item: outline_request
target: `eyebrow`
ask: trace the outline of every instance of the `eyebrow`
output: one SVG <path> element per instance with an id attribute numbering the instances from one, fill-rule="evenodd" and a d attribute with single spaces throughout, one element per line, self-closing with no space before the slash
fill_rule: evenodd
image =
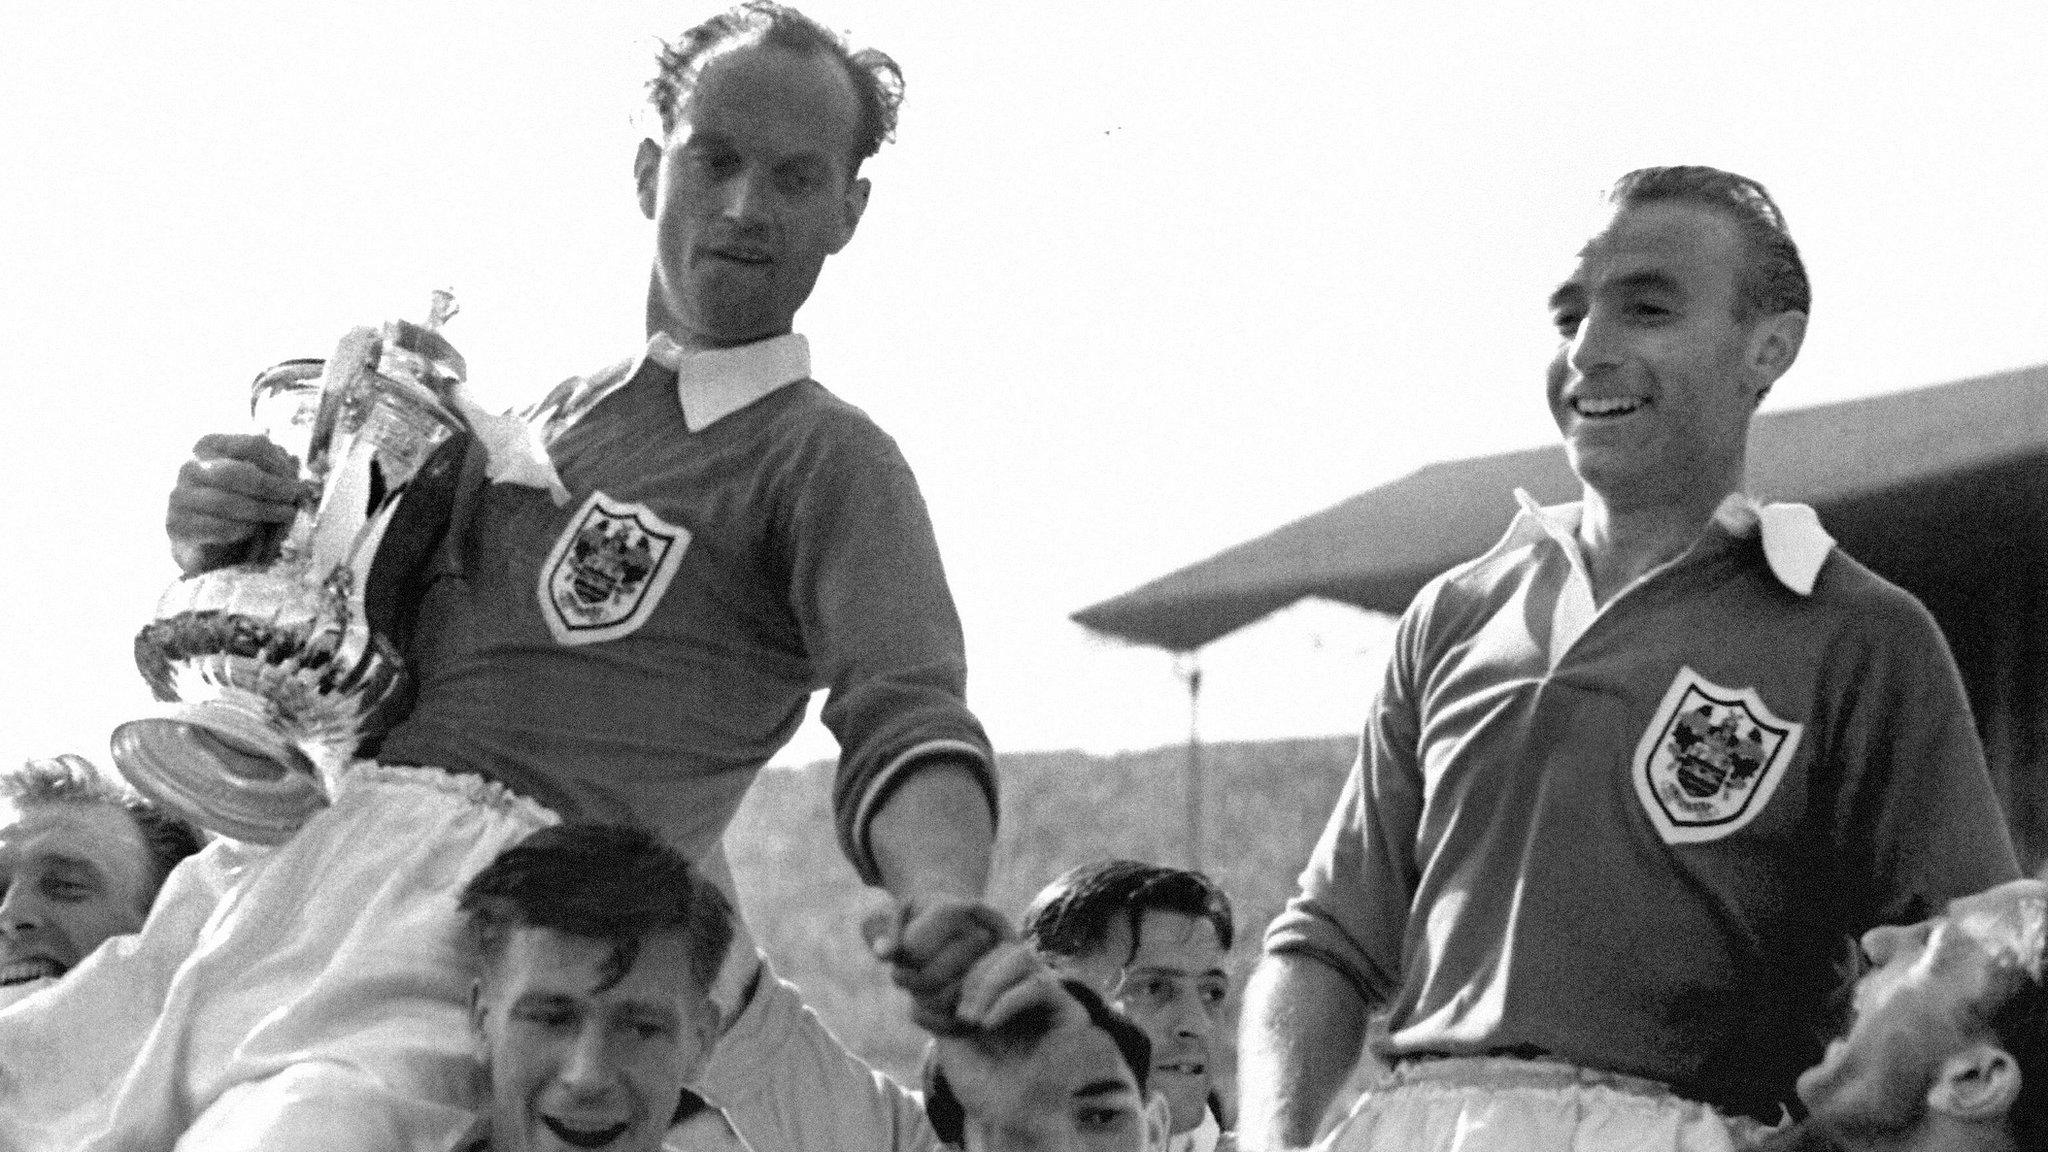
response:
<path id="1" fill-rule="evenodd" d="M 98 862 L 88 857 L 83 857 L 55 851 L 42 854 L 43 861 L 49 866 L 74 869 L 97 876 L 104 872 Z"/>
<path id="2" fill-rule="evenodd" d="M 1097 1097 L 1117 1094 L 1136 1095 L 1135 1089 L 1129 1084 L 1121 1080 L 1113 1079 L 1105 1079 L 1088 1083 L 1074 1090 L 1073 1097 Z"/>
<path id="3" fill-rule="evenodd" d="M 1599 286 L 1601 292 L 1612 294 L 1623 294 L 1642 291 L 1655 291 L 1678 292 L 1682 290 L 1678 281 L 1668 273 L 1654 270 L 1645 270 L 1624 275 Z M 1553 291 L 1547 301 L 1548 308 L 1554 310 L 1568 304 L 1582 302 L 1588 294 L 1583 285 L 1569 281 Z"/>
<path id="4" fill-rule="evenodd" d="M 1646 270 L 1619 277 L 1605 287 L 1622 292 L 1645 290 L 1679 291 L 1678 281 L 1666 272 L 1652 270 Z"/>

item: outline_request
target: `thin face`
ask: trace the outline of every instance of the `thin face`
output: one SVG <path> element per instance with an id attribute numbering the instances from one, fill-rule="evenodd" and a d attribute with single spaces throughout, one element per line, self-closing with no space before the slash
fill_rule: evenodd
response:
<path id="1" fill-rule="evenodd" d="M 474 1012 L 476 1028 L 486 1045 L 492 1083 L 491 1146 L 494 1152 L 551 1152 L 562 1149 L 604 1149 L 610 1152 L 654 1152 L 685 1088 L 710 1045 L 712 1009 L 690 975 L 686 943 L 680 933 L 662 933 L 643 941 L 631 971 L 610 987 L 603 986 L 613 948 L 602 942 L 529 927 L 517 929 L 478 992 Z"/>
<path id="2" fill-rule="evenodd" d="M 1955 901 L 1942 915 L 1912 926 L 1875 928 L 1861 942 L 1874 966 L 1858 982 L 1854 994 L 1855 1020 L 1845 1036 L 1830 1045 L 1822 1063 L 1800 1076 L 1798 1092 L 1820 1122 L 1844 1133 L 1899 1131 L 1912 1125 L 1925 1109 L 1925 1097 L 1940 1062 L 1973 1036 L 1972 1009 L 1994 991 L 2002 973 L 2040 967 L 2044 918 L 2048 918 L 2048 883 L 2022 879 Z"/>
<path id="3" fill-rule="evenodd" d="M 1654 202 L 1617 212 L 1581 251 L 1574 266 L 1550 298 L 1550 310 L 1560 341 L 1546 379 L 1549 404 L 1576 473 L 1596 492 L 1618 506 L 1712 504 L 1740 485 L 1749 418 L 1769 381 L 1751 362 L 1752 326 L 1736 321 L 1737 280 L 1747 249 L 1733 221 L 1715 209 L 1681 202 Z"/>
<path id="4" fill-rule="evenodd" d="M 64 974 L 110 936 L 139 931 L 154 893 L 154 874 L 144 842 L 132 819 L 122 810 L 107 805 L 61 802 L 20 807 L 0 802 L 0 988 Z"/>
<path id="5" fill-rule="evenodd" d="M 1138 946 L 1133 956 L 1129 928 L 1122 920 L 1112 925 L 1102 950 L 1069 966 L 1075 974 L 1088 981 L 1146 1031 L 1153 1048 L 1149 1084 L 1164 1094 L 1172 1110 L 1172 1131 L 1177 1134 L 1200 1126 L 1214 1077 L 1213 1043 L 1225 1025 L 1224 1013 L 1229 984 L 1225 953 L 1210 920 L 1157 909 L 1145 912 L 1140 920 Z"/>
<path id="6" fill-rule="evenodd" d="M 800 54 L 750 41 L 720 49 L 702 68 L 665 143 L 643 142 L 635 168 L 642 209 L 657 225 L 656 255 L 649 302 L 649 325 L 668 331 L 687 346 L 723 348 L 790 332 L 795 313 L 808 297 L 825 259 L 848 243 L 866 203 L 867 182 L 853 178 L 852 152 L 858 129 L 858 101 L 852 80 L 836 60 L 824 53 Z"/>

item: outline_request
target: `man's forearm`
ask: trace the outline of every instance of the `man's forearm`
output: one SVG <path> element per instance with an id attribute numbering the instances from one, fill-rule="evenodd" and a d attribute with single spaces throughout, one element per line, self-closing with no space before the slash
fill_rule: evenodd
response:
<path id="1" fill-rule="evenodd" d="M 869 848 L 884 887 L 899 900 L 913 902 L 938 896 L 978 902 L 985 889 L 993 847 L 994 827 L 987 797 L 973 768 L 948 758 L 936 757 L 918 764 L 889 792 L 869 824 Z"/>
<path id="2" fill-rule="evenodd" d="M 1369 1007 L 1349 980 L 1324 962 L 1299 952 L 1265 956 L 1246 983 L 1238 1054 L 1240 1114 L 1238 1144 L 1249 1152 L 1265 1152 L 1306 1147 L 1312 1141 L 1325 1111 L 1356 1063 L 1364 1037 Z"/>

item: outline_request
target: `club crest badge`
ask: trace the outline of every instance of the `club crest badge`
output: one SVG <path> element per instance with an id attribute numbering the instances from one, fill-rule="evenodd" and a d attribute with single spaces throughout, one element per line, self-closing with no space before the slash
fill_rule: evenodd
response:
<path id="1" fill-rule="evenodd" d="M 1687 667 L 1680 669 L 1639 742 L 1631 766 L 1636 794 L 1666 843 L 1696 843 L 1719 839 L 1742 828 L 1767 806 L 1797 748 L 1804 725 L 1781 720 L 1766 707 L 1754 688 L 1728 689 L 1712 684 Z"/>
<path id="2" fill-rule="evenodd" d="M 664 521 L 643 504 L 619 502 L 594 491 L 558 538 L 541 569 L 538 592 L 543 617 L 557 642 L 572 645 L 608 641 L 630 634 L 644 623 L 666 591 L 691 538 L 687 530 Z"/>

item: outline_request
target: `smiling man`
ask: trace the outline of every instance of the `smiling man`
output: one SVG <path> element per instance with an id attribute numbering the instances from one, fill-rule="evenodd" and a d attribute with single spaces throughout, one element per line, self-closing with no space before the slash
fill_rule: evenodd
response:
<path id="1" fill-rule="evenodd" d="M 1777 206 L 1756 181 L 1707 167 L 1632 171 L 1608 192 L 1605 216 L 1549 296 L 1558 341 L 1545 388 L 1583 499 L 1547 509 L 1522 496 L 1522 513 L 1494 549 L 1430 582 L 1406 613 L 1352 774 L 1287 910 L 1271 925 L 1243 1014 L 1240 1141 L 1261 1149 L 1306 1145 L 1359 1054 L 1369 1012 L 1385 1011 L 1391 1083 L 1364 1094 L 1335 1140 L 1336 1149 L 1567 1149 L 1602 1132 L 1609 1147 L 1718 1150 L 1795 1108 L 1794 1077 L 1818 1058 L 1829 1025 L 1820 1017 L 1844 943 L 1876 924 L 1910 921 L 2017 872 L 1953 660 L 1924 608 L 1835 548 L 1809 508 L 1757 502 L 1742 492 L 1750 416 L 1800 352 L 1811 302 L 1806 273 Z"/>
<path id="2" fill-rule="evenodd" d="M 389 1144 L 367 1123 L 322 1135 L 323 1148 L 440 1150 L 473 1120 L 461 1086 L 472 1062 L 450 894 L 501 850 L 554 819 L 644 823 L 723 883 L 720 837 L 758 771 L 797 729 L 814 690 L 841 751 L 832 807 L 838 841 L 858 874 L 893 897 L 899 927 L 881 955 L 933 1025 L 961 976 L 1008 928 L 982 901 L 997 811 L 993 752 L 965 701 L 964 641 L 919 486 L 895 442 L 861 411 L 813 380 L 810 347 L 794 325 L 826 262 L 851 242 L 871 195 L 862 166 L 892 134 L 903 84 L 897 66 L 781 4 L 756 0 L 695 25 L 661 53 L 650 89 L 660 126 L 621 166 L 621 198 L 650 221 L 643 344 L 614 364 L 555 387 L 524 413 L 568 496 L 499 481 L 487 445 L 456 439 L 447 484 L 415 491 L 447 498 L 398 615 L 417 620 L 399 639 L 417 690 L 411 709 L 335 776 L 334 801 L 256 865 L 233 872 L 223 915 L 178 917 L 204 927 L 179 940 L 158 935 L 141 959 L 33 1015 L 0 1022 L 0 1142 L 88 1149 L 168 1146 L 180 1136 L 213 1149 L 297 1149 L 311 1120 L 335 1110 L 390 1118 L 408 1143 Z M 297 509 L 296 466 L 260 436 L 207 436 L 181 470 L 166 515 L 173 555 L 189 574 L 234 562 Z M 19 1054 L 62 1043 L 104 1073 L 60 1078 Z M 756 962 L 747 948 L 714 993 L 728 1009 Z M 111 1012 L 123 1027 L 79 1028 Z"/>
<path id="3" fill-rule="evenodd" d="M 170 869 L 200 847 L 196 831 L 108 780 L 88 760 L 68 754 L 27 763 L 0 775 L 0 1008 L 48 985 L 75 967 L 109 937 L 139 931 Z"/>
<path id="4" fill-rule="evenodd" d="M 1024 915 L 1023 931 L 1031 944 L 1059 970 L 1083 981 L 1144 1029 L 1151 1044 L 1150 1084 L 1165 1096 L 1171 1108 L 1171 1152 L 1215 1152 L 1231 1148 L 1213 1092 L 1218 1038 L 1227 1026 L 1225 1007 L 1229 986 L 1227 953 L 1234 937 L 1228 896 L 1202 873 L 1121 859 L 1073 867 L 1040 892 Z"/>
<path id="5" fill-rule="evenodd" d="M 708 995 L 733 937 L 732 912 L 721 893 L 648 832 L 620 826 L 570 825 L 541 830 L 499 856 L 465 887 L 459 901 L 479 971 L 471 996 L 471 1022 L 486 1056 L 491 1088 L 487 1137 L 471 1147 L 499 1152 L 538 1152 L 565 1148 L 652 1152 L 683 1109 L 687 1084 L 711 1049 L 719 1016 Z"/>

